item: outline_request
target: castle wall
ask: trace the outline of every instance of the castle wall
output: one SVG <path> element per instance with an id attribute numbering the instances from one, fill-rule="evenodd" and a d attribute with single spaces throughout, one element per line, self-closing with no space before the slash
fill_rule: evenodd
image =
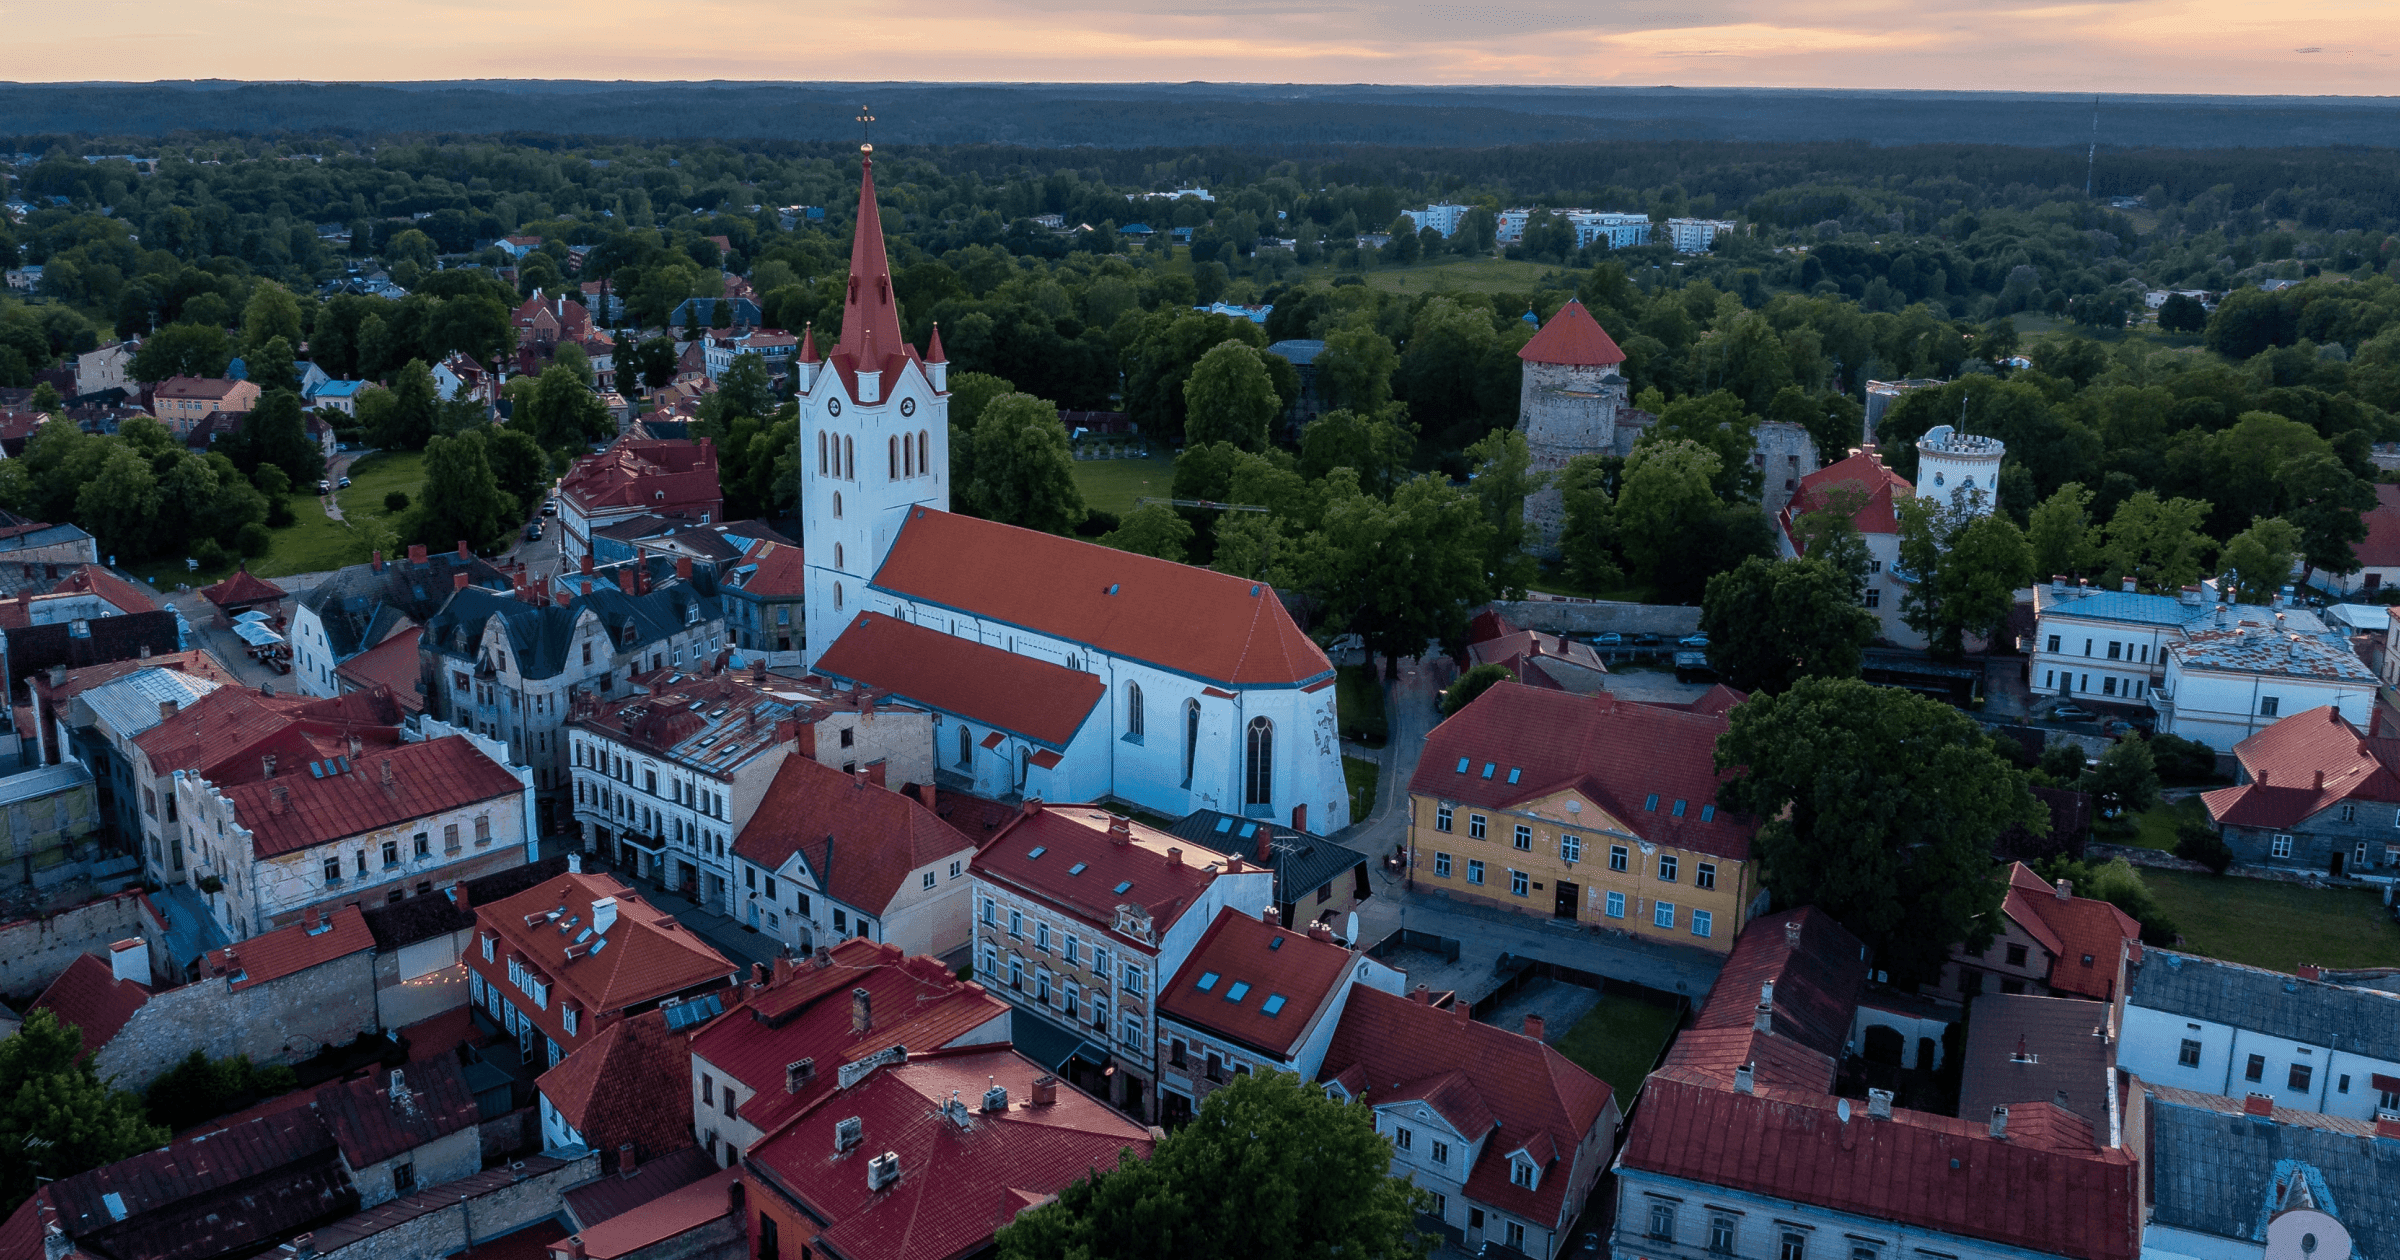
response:
<path id="1" fill-rule="evenodd" d="M 1518 427 L 1527 439 L 1533 471 L 1556 473 L 1577 455 L 1617 453 L 1617 412 L 1627 404 L 1623 379 L 1610 368 L 1525 362 Z M 1529 529 L 1528 550 L 1545 558 L 1558 555 L 1558 537 L 1564 525 L 1562 495 L 1554 485 L 1528 497 L 1524 512 Z"/>

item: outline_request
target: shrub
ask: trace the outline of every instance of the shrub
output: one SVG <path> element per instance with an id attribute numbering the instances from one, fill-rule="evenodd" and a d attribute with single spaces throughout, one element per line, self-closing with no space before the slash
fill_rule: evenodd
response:
<path id="1" fill-rule="evenodd" d="M 262 523 L 254 521 L 243 526 L 237 533 L 235 539 L 235 549 L 245 558 L 256 558 L 266 555 L 271 548 L 273 541 L 272 532 Z"/>
<path id="2" fill-rule="evenodd" d="M 2205 744 L 2169 734 L 2155 733 L 2148 737 L 2158 778 L 2168 785 L 2195 785 L 2218 781 L 2217 754 Z"/>
<path id="3" fill-rule="evenodd" d="M 1461 675 L 1441 693 L 1440 709 L 1444 717 L 1452 716 L 1495 684 L 1513 679 L 1513 675 L 1506 666 L 1494 663 L 1475 666 Z"/>
<path id="4" fill-rule="evenodd" d="M 388 493 L 384 498 L 383 502 L 386 513 L 396 513 L 404 511 L 410 506 L 410 497 L 406 492 L 396 490 Z"/>
<path id="5" fill-rule="evenodd" d="M 228 553 L 214 538 L 201 538 L 190 548 L 189 555 L 204 570 L 216 568 L 224 564 L 228 558 Z"/>
<path id="6" fill-rule="evenodd" d="M 2205 865 L 2215 874 L 2222 875 L 2232 862 L 2235 855 L 2218 830 L 2203 822 L 2192 820 L 2177 825 L 2174 852 L 2179 857 Z"/>

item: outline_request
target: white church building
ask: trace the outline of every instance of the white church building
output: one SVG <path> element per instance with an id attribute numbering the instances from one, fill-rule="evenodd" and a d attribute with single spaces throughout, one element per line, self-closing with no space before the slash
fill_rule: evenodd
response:
<path id="1" fill-rule="evenodd" d="M 891 693 L 935 712 L 937 765 L 981 794 L 1079 801 L 1111 797 L 1173 817 L 1211 808 L 1326 834 L 1351 822 L 1338 742 L 1333 666 L 1297 625 L 1271 587 L 1239 577 L 951 513 L 945 359 L 937 330 L 924 357 L 903 338 L 877 211 L 868 148 L 840 341 L 821 361 L 811 332 L 795 364 L 801 436 L 803 538 L 807 560 L 806 641 L 810 668 L 835 681 Z"/>

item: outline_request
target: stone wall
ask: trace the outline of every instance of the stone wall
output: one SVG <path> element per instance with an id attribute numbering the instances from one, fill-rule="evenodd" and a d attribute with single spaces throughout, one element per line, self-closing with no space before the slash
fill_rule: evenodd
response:
<path id="1" fill-rule="evenodd" d="M 1623 379 L 1605 368 L 1527 362 L 1523 369 L 1518 426 L 1528 442 L 1532 471 L 1556 473 L 1576 455 L 1617 453 L 1616 417 L 1626 401 Z M 1557 554 L 1557 539 L 1565 523 L 1561 494 L 1554 485 L 1528 497 L 1525 507 L 1529 550 L 1544 557 Z"/>
<path id="2" fill-rule="evenodd" d="M 722 1217 L 654 1244 L 624 1253 L 621 1260 L 741 1260 L 747 1253 L 747 1223 L 745 1215 L 732 1211 L 729 1197 L 727 1214 Z"/>
<path id="3" fill-rule="evenodd" d="M 1610 601 L 1574 601 L 1531 600 L 1492 602 L 1490 608 L 1521 628 L 1580 637 L 1608 631 L 1684 636 L 1698 631 L 1700 610 L 1697 606 L 1651 605 Z"/>
<path id="4" fill-rule="evenodd" d="M 317 1260 L 412 1260 L 453 1254 L 562 1212 L 562 1191 L 599 1175 L 597 1154 L 587 1154 L 568 1162 L 540 1161 L 513 1180 L 486 1187 L 490 1173 L 469 1180 L 475 1190 L 464 1191 L 456 1200 L 414 1215 L 403 1211 L 446 1189 L 440 1186 L 378 1210 L 388 1219 L 396 1218 L 390 1227 L 362 1235 L 346 1220 L 318 1232 L 323 1246 Z"/>
<path id="5" fill-rule="evenodd" d="M 165 935 L 157 912 L 145 893 L 130 890 L 47 916 L 0 924 L 0 993 L 17 999 L 37 994 L 67 968 L 78 954 L 91 953 L 107 959 L 112 942 L 138 937 L 153 944 L 153 975 L 158 961 L 156 946 Z"/>
<path id="6" fill-rule="evenodd" d="M 399 1198 L 395 1186 L 395 1171 L 404 1164 L 411 1169 L 413 1185 L 420 1187 L 436 1186 L 478 1173 L 483 1165 L 478 1127 L 470 1126 L 385 1160 L 352 1171 L 352 1183 L 359 1189 L 361 1208 L 373 1207 Z"/>
<path id="7" fill-rule="evenodd" d="M 1754 457 L 1762 473 L 1762 507 L 1771 522 L 1776 521 L 1795 494 L 1799 480 L 1820 468 L 1820 456 L 1806 428 L 1794 423 L 1762 421 L 1755 426 Z"/>
<path id="8" fill-rule="evenodd" d="M 362 950 L 286 977 L 234 991 L 224 978 L 212 977 L 153 995 L 94 1057 L 101 1077 L 115 1077 L 118 1088 L 139 1090 L 197 1049 L 213 1060 L 244 1053 L 260 1064 L 288 1064 L 310 1057 L 327 1045 L 345 1044 L 378 1028 L 372 950 Z"/>

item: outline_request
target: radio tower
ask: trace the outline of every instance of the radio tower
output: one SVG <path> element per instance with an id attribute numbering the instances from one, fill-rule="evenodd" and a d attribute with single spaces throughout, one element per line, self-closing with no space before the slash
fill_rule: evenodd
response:
<path id="1" fill-rule="evenodd" d="M 2087 153 L 2087 174 L 2086 195 L 2088 201 L 2093 193 L 2093 168 L 2096 161 L 2096 151 L 2098 120 L 2097 107 L 2099 98 L 2095 96 L 2093 104 L 2092 131 L 2090 147 Z"/>

